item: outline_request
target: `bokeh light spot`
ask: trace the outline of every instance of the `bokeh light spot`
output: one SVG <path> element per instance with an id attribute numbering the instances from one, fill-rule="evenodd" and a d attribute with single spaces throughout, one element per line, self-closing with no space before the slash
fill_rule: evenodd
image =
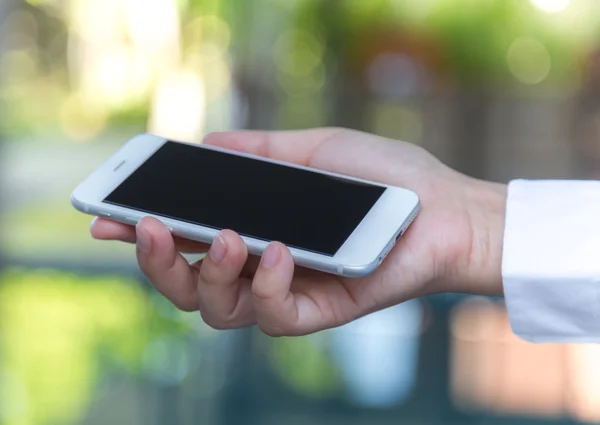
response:
<path id="1" fill-rule="evenodd" d="M 373 121 L 373 132 L 378 135 L 417 144 L 421 143 L 424 129 L 423 118 L 421 112 L 417 109 L 397 104 L 392 103 L 375 106 L 371 115 Z"/>
<path id="2" fill-rule="evenodd" d="M 530 0 L 532 4 L 543 11 L 551 13 L 555 13 L 563 11 L 569 4 L 571 0 Z"/>
<path id="3" fill-rule="evenodd" d="M 181 70 L 166 76 L 161 80 L 154 95 L 149 125 L 149 131 L 167 138 L 190 141 L 197 140 L 202 134 L 205 116 L 206 98 L 205 80 L 197 73 L 190 70 Z"/>
<path id="4" fill-rule="evenodd" d="M 523 37 L 515 40 L 511 45 L 508 51 L 507 58 L 508 66 L 512 74 L 522 83 L 532 85 L 540 83 L 549 75 L 551 68 L 551 58 L 549 53 L 545 46 L 533 38 Z"/>
<path id="5" fill-rule="evenodd" d="M 275 62 L 280 70 L 290 75 L 297 76 L 304 76 L 313 72 L 321 63 L 324 49 L 321 41 L 310 32 L 302 31 L 288 31 L 281 35 L 275 44 L 273 53 Z"/>

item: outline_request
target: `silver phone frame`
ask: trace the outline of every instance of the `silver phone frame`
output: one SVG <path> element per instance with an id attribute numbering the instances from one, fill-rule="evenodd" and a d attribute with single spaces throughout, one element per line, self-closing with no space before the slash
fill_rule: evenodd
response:
<path id="1" fill-rule="evenodd" d="M 130 225 L 136 225 L 143 217 L 152 216 L 164 223 L 174 235 L 210 244 L 218 234 L 219 230 L 115 205 L 104 203 L 104 199 L 155 152 L 167 142 L 180 143 L 203 149 L 207 149 L 319 173 L 327 175 L 386 188 L 383 194 L 337 252 L 331 256 L 289 247 L 295 263 L 300 266 L 346 277 L 362 277 L 374 272 L 400 237 L 416 217 L 420 209 L 420 201 L 415 193 L 406 189 L 321 170 L 203 144 L 170 140 L 151 134 L 146 133 L 133 137 L 87 177 L 71 194 L 71 203 L 76 209 L 87 214 L 107 218 Z M 261 255 L 269 242 L 242 235 L 250 254 Z"/>

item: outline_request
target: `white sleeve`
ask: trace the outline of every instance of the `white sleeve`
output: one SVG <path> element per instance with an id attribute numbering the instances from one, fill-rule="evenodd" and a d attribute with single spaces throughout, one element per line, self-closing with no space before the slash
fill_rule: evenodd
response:
<path id="1" fill-rule="evenodd" d="M 505 299 L 511 326 L 514 333 L 523 339 L 533 342 L 555 342 L 600 343 L 600 181 L 538 181 L 516 180 L 509 183 L 503 251 L 502 271 Z"/>

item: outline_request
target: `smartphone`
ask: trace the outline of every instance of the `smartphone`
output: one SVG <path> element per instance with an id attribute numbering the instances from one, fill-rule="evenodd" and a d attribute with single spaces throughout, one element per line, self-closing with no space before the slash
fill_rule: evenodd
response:
<path id="1" fill-rule="evenodd" d="M 250 254 L 261 255 L 270 241 L 279 241 L 288 247 L 297 265 L 346 277 L 360 277 L 374 272 L 419 212 L 419 198 L 414 192 L 405 189 L 205 145 L 171 140 L 149 134 L 142 134 L 131 139 L 99 167 L 73 191 L 71 198 L 72 205 L 81 212 L 133 225 L 146 216 L 155 217 L 165 224 L 174 235 L 210 244 L 222 229 L 232 229 L 242 237 Z"/>

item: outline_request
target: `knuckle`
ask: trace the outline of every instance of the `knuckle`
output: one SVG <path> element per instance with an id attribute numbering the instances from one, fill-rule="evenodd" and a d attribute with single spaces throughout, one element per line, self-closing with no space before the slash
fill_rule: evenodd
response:
<path id="1" fill-rule="evenodd" d="M 353 134 L 356 134 L 356 131 L 341 127 L 327 127 L 325 130 L 326 133 L 325 140 L 329 141 L 335 139 L 339 140 L 340 139 L 344 139 L 349 137 Z"/>
<path id="2" fill-rule="evenodd" d="M 354 131 L 348 128 L 337 126 L 328 126 L 324 128 L 324 130 L 330 133 L 339 134 L 348 134 L 353 132 Z"/>
<path id="3" fill-rule="evenodd" d="M 205 324 L 211 328 L 217 330 L 226 330 L 231 329 L 234 327 L 231 320 L 221 318 L 216 316 L 212 314 L 208 314 L 201 311 L 201 317 Z"/>
<path id="4" fill-rule="evenodd" d="M 231 329 L 223 323 L 219 321 L 210 320 L 208 321 L 204 320 L 205 324 L 211 328 L 215 330 L 226 330 Z"/>
<path id="5" fill-rule="evenodd" d="M 299 327 L 292 324 L 291 322 L 278 320 L 277 322 L 261 320 L 259 318 L 258 325 L 262 332 L 271 337 L 282 337 L 301 336 L 305 334 Z"/>
<path id="6" fill-rule="evenodd" d="M 261 302 L 267 302 L 272 301 L 277 298 L 276 297 L 277 294 L 273 294 L 272 291 L 265 290 L 261 288 L 258 288 L 257 285 L 253 285 L 252 288 L 252 294 L 256 301 Z"/>
<path id="7" fill-rule="evenodd" d="M 276 326 L 261 324 L 259 326 L 262 332 L 268 336 L 277 338 L 280 337 L 288 336 L 288 333 L 285 332 L 283 328 Z"/>
<path id="8" fill-rule="evenodd" d="M 198 279 L 202 284 L 206 285 L 210 285 L 215 281 L 215 277 L 213 271 L 213 269 L 208 262 L 203 261 L 199 268 L 198 275 Z"/>
<path id="9" fill-rule="evenodd" d="M 251 287 L 251 291 L 252 295 L 256 302 L 263 304 L 278 304 L 282 303 L 284 299 L 287 295 L 287 291 L 283 292 L 278 286 L 282 285 L 274 285 L 270 282 L 259 279 L 257 275 L 253 282 Z"/>
<path id="10" fill-rule="evenodd" d="M 172 302 L 176 308 L 184 312 L 192 312 L 198 310 L 198 308 L 197 304 L 194 300 L 186 299 L 173 299 Z"/>

